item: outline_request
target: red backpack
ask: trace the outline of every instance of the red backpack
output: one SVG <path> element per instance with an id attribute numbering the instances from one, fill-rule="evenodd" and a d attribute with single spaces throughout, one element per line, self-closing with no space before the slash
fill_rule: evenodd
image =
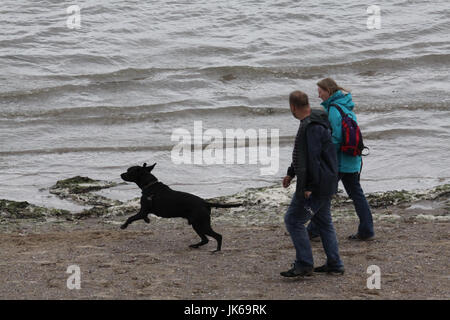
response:
<path id="1" fill-rule="evenodd" d="M 342 109 L 336 104 L 332 104 L 339 112 L 342 118 L 341 122 L 342 128 L 342 138 L 341 151 L 346 154 L 353 156 L 361 156 L 364 149 L 368 149 L 368 147 L 364 146 L 363 141 L 362 135 L 359 127 L 356 121 L 351 118 L 348 114 L 344 113 Z"/>

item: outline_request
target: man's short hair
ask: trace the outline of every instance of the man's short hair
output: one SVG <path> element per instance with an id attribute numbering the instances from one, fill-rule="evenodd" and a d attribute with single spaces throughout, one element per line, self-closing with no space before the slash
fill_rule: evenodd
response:
<path id="1" fill-rule="evenodd" d="M 307 94 L 304 93 L 304 92 L 297 90 L 291 93 L 289 97 L 289 103 L 296 108 L 304 108 L 309 106 L 309 102 Z"/>

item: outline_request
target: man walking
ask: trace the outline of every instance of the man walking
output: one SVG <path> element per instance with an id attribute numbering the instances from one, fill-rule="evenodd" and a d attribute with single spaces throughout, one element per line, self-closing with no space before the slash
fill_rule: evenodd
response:
<path id="1" fill-rule="evenodd" d="M 295 176 L 297 176 L 296 190 L 285 216 L 285 225 L 292 239 L 296 252 L 296 259 L 291 269 L 280 274 L 285 277 L 310 276 L 314 272 L 322 272 L 344 274 L 344 267 L 339 255 L 336 233 L 332 222 L 330 208 L 332 195 L 336 193 L 338 180 L 338 165 L 336 151 L 331 139 L 331 130 L 327 114 L 321 110 L 312 110 L 309 105 L 308 96 L 300 91 L 293 91 L 289 98 L 290 108 L 293 116 L 302 121 L 295 140 L 292 163 L 288 170 L 287 175 L 283 180 L 283 187 L 287 188 Z M 311 245 L 305 225 L 309 220 L 313 221 L 318 228 L 327 258 L 326 264 L 314 269 Z"/>

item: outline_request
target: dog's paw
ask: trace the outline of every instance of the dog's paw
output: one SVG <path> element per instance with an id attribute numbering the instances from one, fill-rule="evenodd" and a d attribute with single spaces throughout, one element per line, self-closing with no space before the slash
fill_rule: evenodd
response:
<path id="1" fill-rule="evenodd" d="M 142 219 L 147 223 L 150 223 L 150 221 L 148 217 L 146 217 Z"/>
<path id="2" fill-rule="evenodd" d="M 191 245 L 188 247 L 198 249 L 200 246 L 196 244 L 192 244 L 194 245 Z"/>
<path id="3" fill-rule="evenodd" d="M 128 225 L 126 224 L 121 225 L 120 227 L 122 230 L 127 228 Z"/>

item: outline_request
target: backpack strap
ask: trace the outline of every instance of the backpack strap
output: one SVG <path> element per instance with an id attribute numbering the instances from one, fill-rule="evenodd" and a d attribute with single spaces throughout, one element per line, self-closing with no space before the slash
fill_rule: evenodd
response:
<path id="1" fill-rule="evenodd" d="M 343 117 L 347 116 L 347 114 L 345 114 L 341 108 L 341 107 L 336 104 L 331 104 L 330 107 L 332 106 L 336 107 L 336 108 L 339 112 L 340 113 L 342 118 L 345 118 Z"/>

